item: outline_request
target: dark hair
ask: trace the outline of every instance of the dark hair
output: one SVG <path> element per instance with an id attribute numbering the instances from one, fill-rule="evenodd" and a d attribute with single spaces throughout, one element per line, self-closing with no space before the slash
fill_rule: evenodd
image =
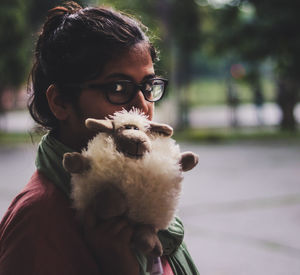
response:
<path id="1" fill-rule="evenodd" d="M 58 125 L 58 121 L 50 110 L 46 96 L 46 90 L 51 84 L 55 84 L 58 88 L 63 98 L 74 104 L 77 102 L 79 93 L 66 87 L 70 84 L 74 85 L 93 79 L 100 75 L 102 70 L 108 62 L 137 43 L 144 42 L 148 48 L 153 62 L 156 60 L 156 51 L 146 35 L 147 28 L 137 20 L 125 14 L 106 7 L 97 8 L 93 7 L 83 8 L 74 2 L 69 2 L 61 6 L 49 10 L 47 18 L 36 44 L 35 59 L 31 74 L 32 87 L 28 107 L 31 115 L 36 122 L 48 129 L 55 129 Z"/>

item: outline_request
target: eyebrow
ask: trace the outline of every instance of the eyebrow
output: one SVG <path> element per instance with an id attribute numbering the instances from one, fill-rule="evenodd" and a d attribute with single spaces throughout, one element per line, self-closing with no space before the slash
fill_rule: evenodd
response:
<path id="1" fill-rule="evenodd" d="M 133 78 L 129 75 L 121 73 L 115 73 L 111 74 L 106 77 L 105 76 L 105 80 L 113 79 L 116 78 L 130 80 L 134 82 Z M 156 74 L 153 73 L 153 74 L 146 75 L 142 80 L 142 82 L 148 79 L 150 79 L 156 77 Z"/>

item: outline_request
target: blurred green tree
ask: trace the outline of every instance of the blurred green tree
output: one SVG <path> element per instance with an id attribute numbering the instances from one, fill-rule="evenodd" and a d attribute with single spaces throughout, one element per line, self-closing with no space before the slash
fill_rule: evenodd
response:
<path id="1" fill-rule="evenodd" d="M 58 0 L 29 0 L 26 2 L 22 0 L 1 0 L 0 5 L 0 112 L 5 111 L 1 100 L 3 92 L 7 89 L 14 91 L 16 91 L 27 79 L 31 63 L 33 45 L 36 37 L 36 33 L 44 20 L 49 9 L 63 2 Z M 85 0 L 80 1 L 75 1 L 81 4 L 89 1 Z"/>
<path id="2" fill-rule="evenodd" d="M 274 0 L 270 1 L 264 0 L 251 0 L 250 3 L 252 3 L 256 11 L 256 22 L 257 28 L 260 29 L 260 44 L 257 44 L 262 47 L 263 54 L 270 56 L 276 61 L 277 81 L 277 102 L 281 109 L 283 114 L 281 124 L 282 128 L 285 129 L 294 130 L 296 126 L 296 123 L 294 115 L 294 109 L 299 99 L 300 85 L 300 81 L 299 77 L 300 71 L 299 63 L 300 59 L 300 39 L 298 27 L 300 23 L 299 10 L 300 6 L 300 2 L 296 0 L 290 0 L 287 2 L 280 0 Z"/>
<path id="3" fill-rule="evenodd" d="M 214 40 L 215 46 L 215 50 L 220 53 L 230 52 L 240 59 L 249 63 L 252 68 L 256 66 L 265 59 L 270 58 L 274 61 L 277 80 L 277 102 L 282 111 L 282 116 L 281 125 L 282 129 L 294 130 L 296 126 L 294 114 L 294 109 L 299 98 L 300 85 L 300 81 L 299 77 L 300 69 L 298 65 L 300 60 L 300 38 L 297 27 L 300 23 L 300 18 L 298 14 L 300 3 L 296 0 L 291 0 L 287 2 L 280 0 L 242 0 L 235 1 L 235 5 L 227 5 L 221 9 L 213 11 L 216 19 L 216 26 Z M 253 74 L 251 80 L 259 83 L 259 74 Z M 252 79 L 255 75 L 256 79 Z"/>
<path id="4" fill-rule="evenodd" d="M 23 0 L 1 0 L 0 17 L 0 111 L 4 111 L 1 98 L 4 91 L 7 89 L 13 90 L 23 83 L 28 67 L 28 61 L 30 54 L 28 39 L 28 25 L 26 19 L 27 7 Z"/>
<path id="5" fill-rule="evenodd" d="M 172 79 L 176 90 L 178 93 L 178 110 L 179 114 L 178 127 L 183 129 L 189 127 L 189 99 L 186 91 L 191 81 L 191 78 L 194 55 L 195 51 L 200 49 L 201 37 L 201 17 L 200 10 L 194 0 L 187 0 L 183 1 L 177 0 L 170 5 L 170 15 L 168 31 L 170 38 L 170 42 L 166 44 L 167 48 L 171 49 L 171 53 L 173 54 L 172 62 L 173 66 L 171 67 L 173 75 Z M 159 16 L 164 19 L 164 13 Z M 165 3 L 169 3 L 171 1 L 165 1 Z"/>

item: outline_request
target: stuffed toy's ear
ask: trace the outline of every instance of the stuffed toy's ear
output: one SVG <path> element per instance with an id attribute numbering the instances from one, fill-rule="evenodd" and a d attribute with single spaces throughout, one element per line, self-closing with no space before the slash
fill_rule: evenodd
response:
<path id="1" fill-rule="evenodd" d="M 98 119 L 88 118 L 85 122 L 86 127 L 92 130 L 94 130 L 100 132 L 104 132 L 109 133 L 113 132 L 114 126 L 111 120 L 107 120 L 103 119 L 103 120 Z"/>
<path id="2" fill-rule="evenodd" d="M 74 153 L 65 153 L 63 157 L 63 165 L 66 171 L 70 172 L 71 173 L 78 173 L 78 174 L 82 173 L 90 168 L 90 163 L 89 159 L 77 152 L 72 152 Z"/>
<path id="3" fill-rule="evenodd" d="M 150 130 L 151 132 L 155 132 L 163 135 L 167 137 L 171 137 L 173 134 L 173 128 L 166 124 L 162 124 L 154 122 L 150 122 Z"/>
<path id="4" fill-rule="evenodd" d="M 185 152 L 181 154 L 181 159 L 179 163 L 180 163 L 183 172 L 188 171 L 195 167 L 198 163 L 199 157 L 195 154 L 191 152 Z"/>

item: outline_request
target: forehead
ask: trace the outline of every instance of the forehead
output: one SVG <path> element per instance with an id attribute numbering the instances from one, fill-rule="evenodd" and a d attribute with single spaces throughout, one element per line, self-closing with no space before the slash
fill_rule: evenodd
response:
<path id="1" fill-rule="evenodd" d="M 153 64 L 148 45 L 144 43 L 140 43 L 133 46 L 128 50 L 127 50 L 112 60 L 105 66 L 100 78 L 103 79 L 115 74 L 121 74 L 126 75 L 136 81 L 140 81 L 142 79 L 147 75 L 154 74 L 154 69 Z"/>

